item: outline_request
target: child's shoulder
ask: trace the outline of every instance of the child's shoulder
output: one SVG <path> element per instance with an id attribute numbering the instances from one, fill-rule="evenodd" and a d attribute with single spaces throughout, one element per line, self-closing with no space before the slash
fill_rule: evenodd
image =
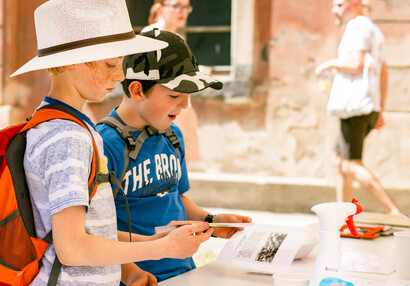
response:
<path id="1" fill-rule="evenodd" d="M 177 136 L 178 140 L 182 141 L 184 140 L 183 137 L 181 129 L 175 124 L 173 123 L 171 123 L 171 128 L 175 135 Z"/>
<path id="2" fill-rule="evenodd" d="M 120 139 L 121 139 L 121 137 L 117 130 L 113 127 L 105 123 L 104 123 L 101 122 L 96 125 L 96 130 L 104 140 L 104 144 L 107 141 L 116 141 Z"/>
<path id="3" fill-rule="evenodd" d="M 33 128 L 28 131 L 27 142 L 28 146 L 49 145 L 67 145 L 76 144 L 87 145 L 92 146 L 91 134 L 87 130 L 76 123 L 72 121 L 63 119 L 55 119 L 42 123 Z"/>

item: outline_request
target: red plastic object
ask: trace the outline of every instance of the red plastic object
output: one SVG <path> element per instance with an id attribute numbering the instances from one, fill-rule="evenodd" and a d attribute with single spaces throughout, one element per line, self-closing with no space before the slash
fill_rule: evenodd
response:
<path id="1" fill-rule="evenodd" d="M 359 235 L 354 224 L 353 220 L 353 216 L 362 212 L 362 207 L 358 204 L 357 203 L 358 201 L 354 198 L 353 197 L 352 201 L 356 206 L 357 209 L 355 214 L 350 215 L 345 221 L 346 221 L 347 226 L 349 229 L 353 237 L 359 237 Z"/>
<path id="2" fill-rule="evenodd" d="M 355 228 L 359 229 L 360 230 L 360 234 L 354 235 L 350 233 L 344 233 L 343 231 L 347 229 L 348 227 L 348 225 L 343 225 L 341 229 L 340 229 L 342 238 L 343 237 L 360 238 L 369 239 L 373 239 L 378 237 L 380 236 L 374 235 L 377 233 L 383 230 L 385 228 L 382 226 L 373 227 L 365 226 L 356 226 Z"/>

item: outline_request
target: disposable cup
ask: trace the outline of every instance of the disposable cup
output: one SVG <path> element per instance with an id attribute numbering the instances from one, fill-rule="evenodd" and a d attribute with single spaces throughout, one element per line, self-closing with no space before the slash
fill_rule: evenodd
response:
<path id="1" fill-rule="evenodd" d="M 309 284 L 310 278 L 311 277 L 306 274 L 286 273 L 278 273 L 273 275 L 274 282 L 274 286 L 308 286 Z"/>
<path id="2" fill-rule="evenodd" d="M 396 274 L 397 278 L 410 280 L 410 231 L 404 231 L 400 232 L 394 232 L 394 250 L 395 258 Z"/>

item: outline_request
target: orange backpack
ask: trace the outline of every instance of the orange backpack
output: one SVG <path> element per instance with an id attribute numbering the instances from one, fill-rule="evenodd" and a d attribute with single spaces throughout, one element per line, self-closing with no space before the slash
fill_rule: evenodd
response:
<path id="1" fill-rule="evenodd" d="M 48 246 L 52 241 L 51 231 L 42 239 L 36 237 L 32 208 L 23 165 L 23 161 L 26 144 L 26 131 L 40 123 L 54 119 L 64 119 L 74 121 L 89 131 L 87 125 L 75 112 L 64 106 L 56 104 L 48 104 L 37 110 L 28 122 L 8 127 L 0 131 L 0 285 L 27 285 L 32 281 L 39 271 L 41 264 L 41 259 Z M 99 154 L 93 136 L 91 135 L 93 143 L 93 154 L 91 172 L 88 182 L 90 199 L 94 196 L 98 184 L 109 182 L 110 174 L 103 174 L 99 172 Z M 48 285 L 56 285 L 61 266 L 61 264 L 56 257 L 49 280 Z"/>

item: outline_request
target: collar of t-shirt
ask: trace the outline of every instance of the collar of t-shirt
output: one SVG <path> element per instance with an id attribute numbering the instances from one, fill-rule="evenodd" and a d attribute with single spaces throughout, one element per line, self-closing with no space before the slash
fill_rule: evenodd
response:
<path id="1" fill-rule="evenodd" d="M 56 99 L 51 98 L 47 96 L 44 99 L 44 101 L 50 104 L 59 104 L 64 106 L 70 109 L 74 112 L 79 116 L 95 130 L 96 130 L 96 126 L 95 125 L 86 115 L 69 105 Z"/>

